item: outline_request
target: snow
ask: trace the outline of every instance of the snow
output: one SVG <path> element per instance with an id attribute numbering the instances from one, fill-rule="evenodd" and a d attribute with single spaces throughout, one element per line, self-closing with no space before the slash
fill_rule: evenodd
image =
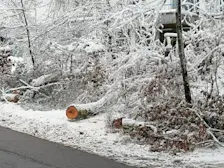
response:
<path id="1" fill-rule="evenodd" d="M 166 33 L 165 32 L 164 37 L 177 37 L 177 33 Z"/>
<path id="2" fill-rule="evenodd" d="M 149 152 L 149 146 L 137 144 L 130 141 L 128 137 L 120 134 L 121 133 L 112 133 L 105 127 L 106 123 L 106 114 L 102 114 L 85 120 L 75 121 L 71 121 L 67 120 L 64 110 L 41 111 L 25 110 L 16 104 L 8 103 L 0 103 L 0 125 L 11 129 L 29 134 L 40 138 L 59 143 L 75 148 L 99 155 L 108 157 L 117 161 L 136 166 L 143 167 L 148 167 L 150 166 L 163 168 L 176 167 L 206 167 L 206 165 L 213 165 L 217 164 L 217 167 L 224 167 L 224 149 L 206 149 L 198 150 L 194 152 L 175 155 L 164 153 Z"/>
<path id="3" fill-rule="evenodd" d="M 38 77 L 40 78 L 34 79 L 32 80 L 31 85 L 34 86 L 38 86 L 42 85 L 45 81 L 50 75 L 48 74 L 49 75 L 45 75 Z"/>
<path id="4" fill-rule="evenodd" d="M 166 13 L 164 14 L 169 13 L 175 13 L 176 11 L 176 9 L 163 9 L 159 12 L 162 14 L 163 14 Z"/>
<path id="5" fill-rule="evenodd" d="M 79 45 L 77 48 L 77 49 L 84 50 L 88 53 L 98 52 L 103 51 L 105 50 L 105 46 L 102 44 L 98 42 L 95 42 L 89 39 L 83 39 L 83 40 Z"/>
<path id="6" fill-rule="evenodd" d="M 9 56 L 7 59 L 9 61 L 13 63 L 13 64 L 20 63 L 24 63 L 24 59 L 20 57 Z"/>

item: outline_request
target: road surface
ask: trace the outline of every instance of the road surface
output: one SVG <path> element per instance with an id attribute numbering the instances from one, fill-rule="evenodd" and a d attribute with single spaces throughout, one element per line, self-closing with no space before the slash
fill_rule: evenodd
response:
<path id="1" fill-rule="evenodd" d="M 36 138 L 22 133 L 17 132 L 1 127 L 0 128 L 0 168 L 131 168 L 131 167 L 120 164 L 108 159 L 94 155 L 90 154 L 77 150 L 54 143 Z"/>

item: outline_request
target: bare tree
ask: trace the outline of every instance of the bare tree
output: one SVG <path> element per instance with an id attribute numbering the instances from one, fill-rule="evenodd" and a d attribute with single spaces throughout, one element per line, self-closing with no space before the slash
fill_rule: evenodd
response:
<path id="1" fill-rule="evenodd" d="M 188 74 L 186 64 L 186 60 L 184 50 L 184 46 L 182 34 L 182 19 L 181 4 L 181 0 L 178 0 L 177 3 L 176 21 L 177 22 L 176 26 L 177 30 L 178 50 L 180 61 L 182 73 L 184 86 L 185 96 L 186 101 L 187 103 L 191 103 L 191 93 L 189 83 Z"/>
<path id="2" fill-rule="evenodd" d="M 25 11 L 24 4 L 23 0 L 21 0 L 22 12 L 24 19 L 26 32 L 27 32 L 28 45 L 29 51 L 31 58 L 33 66 L 34 69 L 35 67 L 35 62 L 34 57 L 31 46 L 30 34 L 29 27 Z"/>

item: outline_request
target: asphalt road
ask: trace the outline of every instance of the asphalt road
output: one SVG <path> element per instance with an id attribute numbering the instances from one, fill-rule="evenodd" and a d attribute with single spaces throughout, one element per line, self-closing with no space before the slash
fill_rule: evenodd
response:
<path id="1" fill-rule="evenodd" d="M 77 150 L 54 143 L 36 138 L 22 133 L 17 132 L 1 127 L 0 128 L 0 168 L 131 168 L 131 167 L 120 164 L 106 158 L 90 154 Z"/>

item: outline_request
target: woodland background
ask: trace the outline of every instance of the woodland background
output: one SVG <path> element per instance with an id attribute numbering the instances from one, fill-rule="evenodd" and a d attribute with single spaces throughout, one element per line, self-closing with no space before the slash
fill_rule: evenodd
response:
<path id="1" fill-rule="evenodd" d="M 17 101 L 25 108 L 29 108 L 45 110 L 54 108 L 63 109 L 72 104 L 91 104 L 95 106 L 92 110 L 95 114 L 102 113 L 108 113 L 108 126 L 119 116 L 148 124 L 142 125 L 121 127 L 125 134 L 129 134 L 135 140 L 152 145 L 151 149 L 156 151 L 172 149 L 177 150 L 190 150 L 196 147 L 205 146 L 223 145 L 224 123 L 224 68 L 223 64 L 224 56 L 224 32 L 223 13 L 212 16 L 198 7 L 198 20 L 190 25 L 191 29 L 187 32 L 183 32 L 184 48 L 186 59 L 192 98 L 191 105 L 185 102 L 180 64 L 176 46 L 173 47 L 168 56 L 165 56 L 167 46 L 157 38 L 158 32 L 162 31 L 159 22 L 160 13 L 165 1 L 127 0 L 120 1 L 100 0 L 52 0 L 44 1 L 32 0 L 2 0 L 0 6 L 1 10 L 0 14 L 1 58 L 1 71 L 0 84 L 2 92 L 2 99 L 6 100 L 7 94 L 17 94 Z M 215 1 L 205 2 L 207 8 L 213 8 Z M 189 9 L 188 14 L 192 15 Z"/>

